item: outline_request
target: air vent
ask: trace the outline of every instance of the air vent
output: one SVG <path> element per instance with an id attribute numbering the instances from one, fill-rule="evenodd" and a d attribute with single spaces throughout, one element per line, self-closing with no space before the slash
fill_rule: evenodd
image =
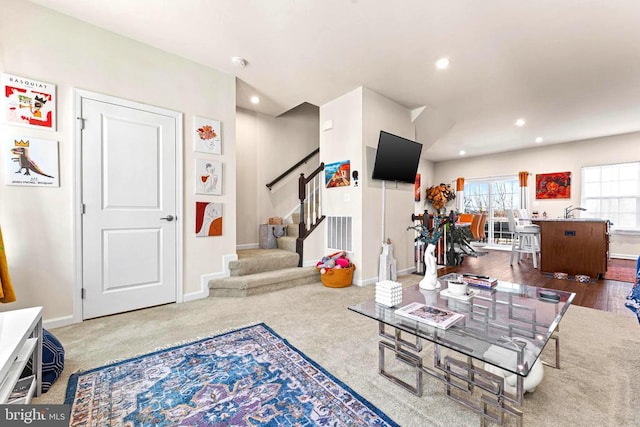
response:
<path id="1" fill-rule="evenodd" d="M 343 250 L 348 252 L 352 252 L 352 217 L 333 217 L 329 216 L 328 219 L 327 233 L 328 249 Z"/>

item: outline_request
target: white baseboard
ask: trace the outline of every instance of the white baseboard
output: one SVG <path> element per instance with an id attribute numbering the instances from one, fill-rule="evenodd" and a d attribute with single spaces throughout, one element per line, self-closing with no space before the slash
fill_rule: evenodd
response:
<path id="1" fill-rule="evenodd" d="M 374 284 L 378 281 L 377 277 L 375 278 L 361 279 L 354 282 L 355 285 L 358 286 L 364 287 L 369 285 Z"/>
<path id="2" fill-rule="evenodd" d="M 43 328 L 48 329 L 52 329 L 66 326 L 77 323 L 73 321 L 73 315 L 68 315 L 70 316 L 65 316 L 56 318 L 43 320 Z"/>
<path id="3" fill-rule="evenodd" d="M 397 275 L 404 275 L 412 273 L 417 269 L 415 267 L 411 267 L 409 268 L 408 268 L 401 270 L 397 272 Z"/>
<path id="4" fill-rule="evenodd" d="M 625 254 L 612 254 L 614 253 L 610 254 L 610 258 L 620 259 L 633 260 L 637 260 L 639 256 L 635 255 Z"/>
<path id="5" fill-rule="evenodd" d="M 376 277 L 364 279 L 361 279 L 355 282 L 354 284 L 358 286 L 366 286 L 374 284 L 379 281 L 379 279 L 376 275 Z M 415 267 L 412 267 L 408 268 L 397 271 L 397 275 L 399 276 L 409 274 L 415 271 Z"/>
<path id="6" fill-rule="evenodd" d="M 476 249 L 480 250 L 485 249 L 489 250 L 508 251 L 510 252 L 512 249 L 511 244 L 507 245 L 491 244 L 475 245 L 471 245 Z"/>
<path id="7" fill-rule="evenodd" d="M 205 298 L 209 297 L 209 286 L 208 284 L 210 280 L 229 277 L 230 276 L 228 266 L 228 262 L 235 258 L 237 261 L 237 255 L 233 254 L 235 255 L 229 256 L 224 256 L 225 261 L 224 266 L 225 272 L 213 273 L 201 275 L 201 287 L 200 291 L 184 295 L 184 302 Z"/>
<path id="8" fill-rule="evenodd" d="M 223 276 L 215 277 L 218 278 L 225 277 L 229 277 L 230 275 L 229 263 L 232 261 L 237 261 L 238 257 L 236 253 L 232 254 L 228 254 L 223 256 L 223 271 L 224 275 Z"/>
<path id="9" fill-rule="evenodd" d="M 205 298 L 209 297 L 209 281 L 215 279 L 230 277 L 229 263 L 238 259 L 237 254 L 232 254 L 223 255 L 223 272 L 205 274 L 201 275 L 200 290 L 189 294 L 185 294 L 183 298 L 184 302 Z"/>
<path id="10" fill-rule="evenodd" d="M 201 289 L 200 291 L 184 294 L 182 302 L 187 302 L 205 298 L 209 297 L 208 280 L 211 278 L 204 279 L 206 275 L 202 275 L 201 278 Z"/>
<path id="11" fill-rule="evenodd" d="M 258 249 L 259 248 L 259 244 L 257 243 L 253 243 L 249 244 L 236 245 L 236 250 L 254 249 Z"/>

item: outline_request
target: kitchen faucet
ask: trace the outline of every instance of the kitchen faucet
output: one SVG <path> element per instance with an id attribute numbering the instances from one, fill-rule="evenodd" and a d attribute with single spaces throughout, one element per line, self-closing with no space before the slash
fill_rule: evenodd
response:
<path id="1" fill-rule="evenodd" d="M 578 207 L 572 207 L 572 205 L 571 205 L 564 209 L 564 218 L 567 219 L 569 218 L 569 214 L 574 211 L 577 210 L 584 211 L 588 210 L 586 208 Z"/>

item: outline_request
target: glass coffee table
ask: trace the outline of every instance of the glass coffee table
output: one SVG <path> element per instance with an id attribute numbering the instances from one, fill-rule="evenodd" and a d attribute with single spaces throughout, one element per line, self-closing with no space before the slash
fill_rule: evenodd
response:
<path id="1" fill-rule="evenodd" d="M 528 378 L 542 375 L 540 355 L 549 341 L 555 341 L 553 363 L 544 363 L 555 368 L 560 368 L 559 322 L 575 297 L 574 293 L 566 292 L 501 281 L 492 289 L 469 286 L 467 295 L 455 296 L 447 292 L 447 281 L 458 279 L 458 275 L 450 274 L 438 278 L 441 288 L 437 290 L 422 290 L 417 284 L 403 287 L 402 302 L 396 306 L 390 307 L 377 303 L 373 300 L 350 306 L 350 310 L 379 322 L 379 374 L 421 397 L 423 390 L 422 379 L 423 373 L 443 381 L 447 396 L 481 414 L 482 425 L 488 420 L 502 424 L 506 413 L 515 416 L 519 425 L 522 425 L 522 404 Z M 414 302 L 465 315 L 446 330 L 399 315 L 395 310 Z M 395 374 L 395 370 L 387 366 L 387 352 L 391 352 L 394 360 L 410 367 L 408 373 L 415 379 L 411 383 Z M 433 367 L 424 365 L 422 351 L 425 340 L 433 346 Z"/>

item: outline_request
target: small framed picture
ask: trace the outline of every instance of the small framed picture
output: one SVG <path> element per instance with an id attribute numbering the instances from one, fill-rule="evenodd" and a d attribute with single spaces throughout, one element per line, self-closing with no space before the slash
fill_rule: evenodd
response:
<path id="1" fill-rule="evenodd" d="M 223 174 L 222 173 L 222 162 L 204 158 L 196 158 L 196 173 L 195 192 L 199 194 L 222 195 Z"/>
<path id="2" fill-rule="evenodd" d="M 4 147 L 7 153 L 5 165 L 5 181 L 7 185 L 30 186 L 59 187 L 59 172 L 58 141 L 26 137 L 9 137 L 7 146 Z"/>
<path id="3" fill-rule="evenodd" d="M 56 85 L 49 83 L 43 82 L 28 78 L 3 73 L 0 78 L 2 89 L 2 113 L 4 122 L 8 124 L 55 131 L 56 127 Z"/>
<path id="4" fill-rule="evenodd" d="M 222 153 L 222 144 L 221 125 L 220 121 L 208 119 L 196 116 L 194 119 L 194 151 L 212 154 L 221 155 Z"/>
<path id="5" fill-rule="evenodd" d="M 330 188 L 341 187 L 350 185 L 350 179 L 351 175 L 350 170 L 350 162 L 351 161 L 347 160 L 328 164 L 325 165 L 325 182 L 326 188 Z"/>
<path id="6" fill-rule="evenodd" d="M 196 201 L 196 236 L 200 237 L 217 236 L 222 236 L 222 203 L 204 202 Z"/>

